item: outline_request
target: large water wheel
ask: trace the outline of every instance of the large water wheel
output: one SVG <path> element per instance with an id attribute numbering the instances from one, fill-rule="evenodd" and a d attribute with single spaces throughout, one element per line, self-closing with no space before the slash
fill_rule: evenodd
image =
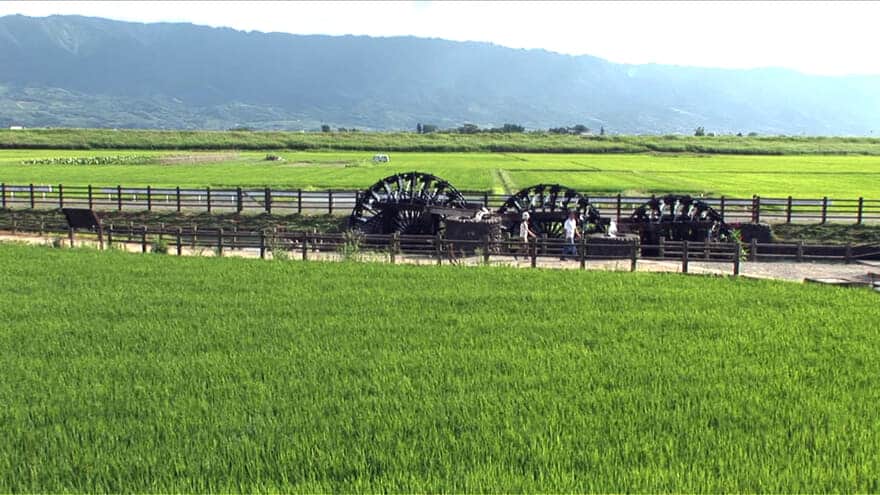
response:
<path id="1" fill-rule="evenodd" d="M 643 243 L 656 244 L 661 236 L 667 240 L 680 241 L 724 241 L 729 240 L 731 232 L 724 222 L 722 216 L 705 202 L 687 195 L 670 195 L 652 198 L 634 211 L 630 218 L 632 228 L 639 231 Z"/>
<path id="2" fill-rule="evenodd" d="M 358 194 L 358 198 L 349 219 L 349 225 L 351 229 L 367 234 L 387 234 L 398 233 L 406 235 L 432 235 L 437 233 L 440 227 L 440 217 L 428 210 L 432 207 L 464 208 L 466 204 L 464 197 L 447 181 L 430 174 L 418 172 L 409 172 L 393 175 L 382 179 Z"/>
<path id="3" fill-rule="evenodd" d="M 514 236 L 518 235 L 519 227 L 522 220 L 522 214 L 526 212 L 530 214 L 530 227 L 539 236 L 545 236 L 549 238 L 564 238 L 563 224 L 571 211 L 575 212 L 581 229 L 586 233 L 604 230 L 605 223 L 596 207 L 590 204 L 589 199 L 573 189 L 557 184 L 539 184 L 521 190 L 507 199 L 497 212 L 504 218 L 503 227 Z"/>

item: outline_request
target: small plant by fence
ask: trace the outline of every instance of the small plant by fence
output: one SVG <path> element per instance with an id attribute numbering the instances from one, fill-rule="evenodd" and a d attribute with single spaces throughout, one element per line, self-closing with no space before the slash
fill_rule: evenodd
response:
<path id="1" fill-rule="evenodd" d="M 257 188 L 169 188 L 106 186 L 34 185 L 14 185 L 2 183 L 0 187 L 0 208 L 45 209 L 75 207 L 99 210 L 196 211 L 249 213 L 316 214 L 345 215 L 350 212 L 358 199 L 359 191 L 330 189 L 320 190 Z M 843 222 L 859 224 L 880 222 L 880 200 L 860 198 L 853 199 L 811 198 L 764 198 L 757 196 L 750 198 L 721 197 L 702 199 L 722 215 L 727 222 L 810 223 Z M 625 196 L 619 194 L 608 196 L 589 196 L 590 201 L 607 217 L 625 218 L 652 197 L 646 196 Z M 509 196 L 483 192 L 463 192 L 467 201 L 494 209 L 500 206 Z"/>

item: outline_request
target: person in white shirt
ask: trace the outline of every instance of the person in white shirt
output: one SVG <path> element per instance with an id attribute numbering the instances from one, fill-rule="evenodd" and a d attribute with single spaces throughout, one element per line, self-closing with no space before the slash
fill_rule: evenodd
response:
<path id="1" fill-rule="evenodd" d="M 567 256 L 577 256 L 576 238 L 580 238 L 580 232 L 578 228 L 576 211 L 570 211 L 568 217 L 564 223 L 564 235 L 566 244 L 563 249 L 563 259 Z"/>
<path id="2" fill-rule="evenodd" d="M 521 221 L 519 225 L 519 236 L 522 246 L 514 251 L 514 259 L 518 259 L 516 252 L 522 249 L 525 256 L 528 256 L 528 248 L 529 238 L 533 239 L 537 237 L 535 233 L 530 229 L 529 222 L 530 216 L 529 212 L 524 212 L 521 217 Z"/>

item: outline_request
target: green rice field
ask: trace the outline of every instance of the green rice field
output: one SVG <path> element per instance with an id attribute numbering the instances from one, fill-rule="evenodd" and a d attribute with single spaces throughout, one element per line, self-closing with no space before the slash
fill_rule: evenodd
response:
<path id="1" fill-rule="evenodd" d="M 0 379 L 0 492 L 817 492 L 880 492 L 880 332 L 880 299 L 872 292 L 778 282 L 668 274 L 595 272 L 252 260 L 202 257 L 185 258 L 0 244 L 0 344 L 3 368 Z"/>
<path id="2" fill-rule="evenodd" d="M 839 198 L 880 198 L 880 156 L 787 155 L 783 156 L 664 154 L 427 153 L 411 152 L 391 153 L 391 164 L 372 164 L 373 152 L 343 151 L 293 151 L 271 152 L 285 158 L 282 162 L 265 161 L 268 152 L 197 152 L 93 150 L 0 150 L 0 182 L 11 184 L 38 184 L 93 185 L 218 187 L 259 186 L 313 189 L 361 189 L 388 175 L 403 171 L 420 170 L 445 178 L 461 190 L 489 190 L 503 194 L 539 183 L 562 183 L 586 193 L 687 193 L 696 195 L 750 197 L 754 194 L 768 197 Z M 65 158 L 132 157 L 136 160 L 120 159 L 121 164 L 58 164 L 59 159 Z M 47 164 L 26 162 L 56 160 Z"/>

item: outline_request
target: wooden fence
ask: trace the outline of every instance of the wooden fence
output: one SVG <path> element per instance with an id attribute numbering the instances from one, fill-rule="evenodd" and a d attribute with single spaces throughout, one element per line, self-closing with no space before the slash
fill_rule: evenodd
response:
<path id="1" fill-rule="evenodd" d="M 559 239 L 539 238 L 527 244 L 515 239 L 495 240 L 456 240 L 435 236 L 325 234 L 316 232 L 246 231 L 217 229 L 137 227 L 130 223 L 126 225 L 105 225 L 101 241 L 111 247 L 115 244 L 139 245 L 142 253 L 162 249 L 180 255 L 186 250 L 207 249 L 220 256 L 226 251 L 249 251 L 260 257 L 297 256 L 304 260 L 329 255 L 346 257 L 359 253 L 370 253 L 383 256 L 393 264 L 399 255 L 455 264 L 466 260 L 488 263 L 492 260 L 528 259 L 534 268 L 540 260 L 564 258 L 579 261 L 581 269 L 591 260 L 628 260 L 634 272 L 639 260 L 676 260 L 681 262 L 681 272 L 687 272 L 689 262 L 703 262 L 729 264 L 732 274 L 739 275 L 740 261 L 834 261 L 848 263 L 863 259 L 880 259 L 880 244 L 816 245 L 800 243 L 752 243 L 744 245 L 736 243 L 664 241 L 651 245 L 623 241 L 609 244 L 604 238 L 600 243 L 585 237 L 573 246 Z M 72 243 L 75 235 L 84 235 L 97 240 L 97 232 L 83 231 L 76 233 L 64 226 L 37 224 L 0 225 L 0 229 L 15 233 L 40 231 L 41 235 L 68 236 Z M 566 253 L 567 248 L 575 251 Z"/>
<path id="2" fill-rule="evenodd" d="M 359 191 L 329 189 L 321 190 L 254 188 L 156 188 L 150 187 L 44 185 L 13 185 L 2 183 L 0 187 L 0 208 L 52 209 L 66 207 L 78 207 L 98 210 L 199 211 L 215 212 L 346 215 L 350 213 L 358 198 Z M 810 223 L 843 222 L 859 224 L 868 223 L 880 223 L 880 200 L 867 199 L 797 198 L 764 198 L 757 196 L 750 198 L 721 197 L 715 198 L 701 198 L 722 215 L 727 222 Z M 652 197 L 644 196 L 625 196 L 619 194 L 610 196 L 589 196 L 590 201 L 607 217 L 625 218 Z M 509 196 L 482 192 L 463 192 L 467 201 L 494 209 L 500 206 Z"/>

